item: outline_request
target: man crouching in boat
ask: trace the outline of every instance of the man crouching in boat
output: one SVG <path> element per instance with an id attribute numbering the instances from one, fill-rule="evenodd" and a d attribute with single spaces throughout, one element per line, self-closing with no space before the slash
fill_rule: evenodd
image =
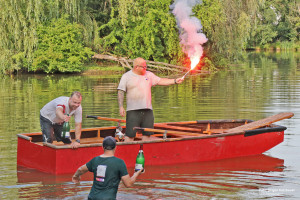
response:
<path id="1" fill-rule="evenodd" d="M 116 199 L 116 195 L 118 190 L 119 184 L 121 180 L 126 187 L 130 187 L 135 183 L 136 179 L 141 173 L 143 169 L 140 170 L 134 173 L 131 178 L 128 173 L 127 168 L 124 161 L 114 156 L 116 149 L 116 141 L 114 137 L 108 136 L 103 141 L 103 145 L 104 153 L 101 155 L 94 158 L 84 165 L 78 168 L 78 169 L 73 176 L 71 180 L 75 183 L 79 183 L 80 179 L 80 176 L 89 171 L 93 172 L 94 176 L 93 184 L 90 192 L 88 198 L 89 200 L 104 199 Z"/>
<path id="2" fill-rule="evenodd" d="M 157 85 L 166 85 L 179 84 L 183 82 L 183 78 L 171 79 L 165 78 L 161 78 L 155 75 L 151 72 L 147 71 L 147 66 L 146 61 L 142 58 L 136 58 L 133 63 L 133 69 L 123 74 L 118 87 L 118 94 L 119 112 L 121 116 L 126 116 L 126 125 L 125 142 L 129 141 L 133 141 L 136 134 L 136 130 L 133 130 L 134 127 L 153 128 L 154 124 L 154 117 L 152 107 L 151 91 L 151 87 Z M 151 140 L 150 136 L 154 133 L 152 132 L 143 132 L 142 140 Z M 127 105 L 126 114 L 123 106 L 124 94 L 126 91 L 126 100 Z"/>
<path id="3" fill-rule="evenodd" d="M 76 91 L 69 97 L 62 96 L 55 99 L 46 104 L 40 111 L 40 120 L 41 128 L 43 136 L 43 141 L 49 143 L 53 143 L 54 135 L 57 141 L 61 141 L 65 144 L 71 144 L 71 148 L 78 148 L 80 145 L 81 130 L 82 116 L 82 109 L 81 105 L 82 97 L 80 92 Z M 61 138 L 61 134 L 64 122 L 68 122 L 73 114 L 74 115 L 75 121 L 75 141 L 72 142 L 70 138 Z"/>

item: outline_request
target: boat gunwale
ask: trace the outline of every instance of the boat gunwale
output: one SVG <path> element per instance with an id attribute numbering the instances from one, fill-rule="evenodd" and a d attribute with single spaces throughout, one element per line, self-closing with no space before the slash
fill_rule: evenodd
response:
<path id="1" fill-rule="evenodd" d="M 225 133 L 200 136 L 186 136 L 178 138 L 170 138 L 162 139 L 164 138 L 146 141 L 141 141 L 121 142 L 117 142 L 117 146 L 128 145 L 146 144 L 153 143 L 172 142 L 190 140 L 198 140 L 211 138 L 224 137 L 238 135 L 242 135 L 244 134 L 246 138 L 246 134 L 251 134 L 252 131 L 257 132 L 257 129 L 250 131 L 244 131 L 232 133 Z M 278 132 L 286 130 L 286 127 L 278 125 L 272 124 L 272 127 L 267 127 L 267 129 L 263 128 L 259 129 L 260 133 L 274 132 Z M 46 146 L 55 149 L 71 149 L 71 146 L 69 145 L 58 146 L 54 144 L 43 142 L 43 146 Z M 103 143 L 95 143 L 91 144 L 82 144 L 78 147 L 80 148 L 93 147 L 101 147 Z M 19 137 L 29 141 L 34 144 L 38 145 L 40 145 L 34 142 L 31 142 L 32 138 L 23 134 L 26 134 L 26 133 L 22 133 L 22 134 L 17 134 L 18 136 Z M 100 127 L 104 129 L 101 130 L 106 130 L 114 127 Z M 98 128 L 88 128 L 83 130 L 91 129 L 92 130 L 98 130 Z M 42 134 L 41 132 L 37 132 L 35 133 L 27 133 L 28 134 Z"/>

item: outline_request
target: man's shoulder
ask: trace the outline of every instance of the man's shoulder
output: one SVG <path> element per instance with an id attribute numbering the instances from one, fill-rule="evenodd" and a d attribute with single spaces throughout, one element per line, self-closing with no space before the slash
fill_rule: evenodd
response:
<path id="1" fill-rule="evenodd" d="M 120 161 L 124 162 L 124 160 L 120 158 L 113 156 L 114 159 Z"/>
<path id="2" fill-rule="evenodd" d="M 118 164 L 116 163 L 121 164 L 125 163 L 124 160 L 114 156 L 110 158 L 112 159 L 111 160 L 112 162 Z"/>
<path id="3" fill-rule="evenodd" d="M 160 78 L 152 72 L 148 71 L 147 70 L 145 75 L 148 77 L 155 77 L 158 78 L 156 77 Z"/>
<path id="4" fill-rule="evenodd" d="M 57 97 L 57 98 L 53 100 L 58 101 L 68 101 L 69 99 L 69 97 L 65 96 L 59 96 L 61 97 Z"/>
<path id="5" fill-rule="evenodd" d="M 94 160 L 102 160 L 100 159 L 104 160 L 102 159 L 107 159 L 110 158 L 108 159 L 123 161 L 123 159 L 113 156 L 108 157 L 96 156 L 93 158 L 91 159 Z"/>
<path id="6" fill-rule="evenodd" d="M 129 76 L 133 75 L 133 74 L 132 70 L 130 70 L 126 72 L 121 76 L 124 77 Z"/>
<path id="7" fill-rule="evenodd" d="M 93 158 L 89 161 L 92 163 L 97 164 L 101 163 L 106 160 L 108 161 L 107 162 L 118 164 L 116 163 L 125 163 L 124 160 L 123 160 L 119 158 L 114 156 L 110 157 L 105 157 L 97 156 Z M 108 158 L 110 160 L 107 160 Z"/>
<path id="8" fill-rule="evenodd" d="M 93 158 L 88 162 L 87 161 L 87 165 L 91 165 L 95 163 L 96 161 L 100 159 L 100 156 L 97 156 Z"/>
<path id="9" fill-rule="evenodd" d="M 118 85 L 118 89 L 125 90 L 125 88 L 124 88 L 127 82 L 133 80 L 134 76 L 134 74 L 131 69 L 130 71 L 128 71 L 122 75 L 119 86 Z"/>

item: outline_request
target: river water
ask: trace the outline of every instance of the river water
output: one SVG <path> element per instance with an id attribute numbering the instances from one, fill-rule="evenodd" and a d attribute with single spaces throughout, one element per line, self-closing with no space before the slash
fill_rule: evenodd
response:
<path id="1" fill-rule="evenodd" d="M 282 112 L 294 112 L 295 116 L 275 123 L 287 127 L 284 142 L 261 155 L 207 162 L 193 163 L 165 166 L 146 166 L 146 173 L 140 176 L 134 187 L 126 189 L 121 183 L 117 198 L 122 199 L 241 199 L 300 199 L 300 162 L 299 158 L 300 142 L 299 130 L 300 126 L 300 53 L 282 52 L 280 53 L 247 53 L 244 65 L 233 65 L 226 70 L 214 74 L 198 75 L 189 75 L 182 85 L 162 86 L 157 86 L 152 89 L 155 122 L 204 120 L 211 119 L 247 119 L 258 120 Z M 83 115 L 96 115 L 105 117 L 118 118 L 117 87 L 121 74 L 103 76 L 95 75 L 91 76 L 77 75 L 22 75 L 1 77 L 0 86 L 0 199 L 86 199 L 92 184 L 92 174 L 83 175 L 81 184 L 76 185 L 71 182 L 71 174 L 63 175 L 54 175 L 40 172 L 36 170 L 17 166 L 17 133 L 40 132 L 39 117 L 39 110 L 49 101 L 59 96 L 67 95 L 76 90 L 81 91 L 83 96 L 82 104 L 83 110 Z M 107 126 L 116 125 L 112 122 L 100 121 L 83 118 L 83 127 Z M 134 170 L 129 168 L 130 176 Z"/>

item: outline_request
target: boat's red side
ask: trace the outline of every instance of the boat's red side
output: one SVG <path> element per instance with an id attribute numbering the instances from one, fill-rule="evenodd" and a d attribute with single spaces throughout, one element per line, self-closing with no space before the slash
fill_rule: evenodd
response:
<path id="1" fill-rule="evenodd" d="M 221 137 L 216 137 L 201 139 L 192 139 L 167 142 L 144 143 L 144 150 L 146 165 L 164 165 L 181 163 L 205 161 L 244 156 L 260 154 L 282 142 L 284 138 L 284 131 L 279 132 L 271 132 L 245 137 L 241 134 L 237 135 L 232 135 Z M 37 169 L 41 171 L 56 174 L 74 173 L 77 169 L 79 167 L 87 162 L 94 157 L 103 153 L 102 146 L 90 147 L 84 147 L 76 149 L 56 149 L 45 146 L 43 146 L 33 143 L 28 140 L 18 137 L 18 165 Z M 117 145 L 116 157 L 123 159 L 128 167 L 134 167 L 136 156 L 139 149 L 139 144 L 129 144 L 127 145 Z"/>
<path id="2" fill-rule="evenodd" d="M 209 173 L 211 177 L 212 177 L 221 170 L 224 171 L 246 171 L 253 172 L 257 171 L 264 172 L 282 172 L 284 168 L 284 160 L 272 157 L 262 154 L 257 155 L 240 157 L 211 161 L 201 162 L 187 163 L 183 163 L 174 165 L 156 166 L 146 166 L 147 173 L 143 174 L 143 179 L 157 179 L 164 180 L 164 176 L 161 176 L 162 173 L 171 174 L 176 174 L 179 172 L 189 175 L 197 174 L 202 173 Z M 44 185 L 48 185 L 54 183 L 69 182 L 72 175 L 68 174 L 65 174 L 53 176 L 52 174 L 48 173 L 41 172 L 37 170 L 33 170 L 26 167 L 18 166 L 17 173 L 18 183 L 40 182 Z M 93 180 L 93 173 L 85 173 L 81 178 L 82 181 L 89 181 Z M 128 168 L 129 175 L 133 173 L 133 168 Z M 176 180 L 180 181 L 178 177 L 177 176 Z M 184 177 L 181 179 L 185 179 Z"/>

